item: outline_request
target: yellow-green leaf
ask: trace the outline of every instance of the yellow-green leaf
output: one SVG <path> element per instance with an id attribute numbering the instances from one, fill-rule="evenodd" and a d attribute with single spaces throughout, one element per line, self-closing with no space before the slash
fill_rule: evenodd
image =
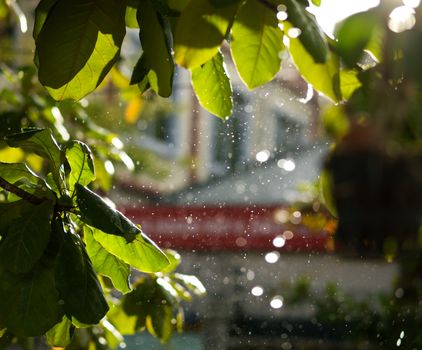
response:
<path id="1" fill-rule="evenodd" d="M 94 232 L 94 238 L 109 252 L 125 262 L 144 272 L 158 272 L 166 268 L 170 264 L 165 254 L 158 248 L 154 242 L 144 235 L 137 235 L 133 241 L 129 242 L 122 237 L 108 234 L 96 229 Z"/>
<path id="2" fill-rule="evenodd" d="M 84 240 L 86 245 L 86 249 L 96 272 L 102 275 L 109 277 L 115 288 L 124 293 L 128 293 L 131 289 L 129 280 L 130 272 L 130 266 L 122 261 L 102 247 L 101 244 L 94 239 L 93 234 L 94 228 L 88 227 L 87 224 L 84 228 Z"/>
<path id="3" fill-rule="evenodd" d="M 278 27 L 278 21 L 274 12 L 263 4 L 255 0 L 249 0 L 241 6 L 233 24 L 231 32 L 231 51 L 238 72 L 244 83 L 251 89 L 266 83 L 272 79 L 279 71 L 281 62 L 280 55 L 284 48 L 283 41 L 283 33 Z"/>
<path id="4" fill-rule="evenodd" d="M 192 84 L 197 97 L 202 106 L 210 112 L 224 120 L 224 119 L 232 114 L 232 90 L 229 78 L 225 69 L 222 53 L 219 53 L 203 65 L 192 70 Z"/>
<path id="5" fill-rule="evenodd" d="M 221 45 L 237 11 L 238 5 L 236 4 L 214 9 L 209 0 L 191 0 L 184 9 L 178 21 L 175 33 L 175 43 L 174 47 L 175 53 L 175 59 L 178 64 L 184 67 L 192 69 L 197 67 L 208 61 L 217 54 L 218 49 Z"/>
<path id="6" fill-rule="evenodd" d="M 37 37 L 37 54 L 39 62 L 39 80 L 47 89 L 55 100 L 72 99 L 78 100 L 92 91 L 99 85 L 118 57 L 122 41 L 125 34 L 125 2 L 118 0 L 74 0 L 70 1 L 59 1 L 51 9 Z"/>
<path id="7" fill-rule="evenodd" d="M 318 91 L 328 97 L 333 101 L 337 101 L 341 100 L 340 82 L 339 73 L 339 63 L 337 57 L 330 53 L 329 53 L 325 63 L 316 63 L 313 58 L 303 46 L 301 42 L 298 38 L 289 38 L 289 51 L 294 63 L 304 79 L 314 87 Z M 284 22 L 285 31 L 293 27 L 289 22 Z"/>

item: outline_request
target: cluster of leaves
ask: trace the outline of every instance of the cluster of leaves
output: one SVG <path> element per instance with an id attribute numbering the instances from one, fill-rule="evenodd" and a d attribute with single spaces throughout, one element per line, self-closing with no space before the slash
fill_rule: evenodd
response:
<path id="1" fill-rule="evenodd" d="M 131 170 L 134 165 L 132 160 L 124 150 L 124 145 L 117 134 L 97 124 L 91 116 L 94 104 L 87 101 L 76 102 L 66 101 L 59 103 L 53 100 L 39 84 L 35 67 L 28 66 L 17 69 L 12 68 L 5 64 L 1 64 L 0 77 L 2 84 L 0 91 L 0 138 L 12 133 L 18 133 L 23 128 L 34 127 L 50 129 L 57 140 L 61 143 L 76 138 L 89 145 L 93 153 L 96 171 L 95 187 L 107 192 L 111 186 L 113 170 L 115 166 L 122 163 Z M 41 171 L 44 163 L 42 158 L 24 152 L 24 150 L 10 147 L 4 141 L 0 139 L 0 158 L 5 159 L 9 162 L 17 162 L 26 161 L 35 171 Z"/>
<path id="2" fill-rule="evenodd" d="M 131 82 L 137 84 L 142 92 L 149 88 L 165 98 L 171 94 L 174 69 L 177 64 L 190 70 L 192 74 L 192 85 L 199 100 L 204 107 L 217 116 L 224 118 L 230 115 L 232 110 L 232 90 L 225 66 L 222 52 L 225 46 L 230 46 L 231 55 L 241 78 L 247 87 L 251 89 L 264 84 L 274 78 L 280 68 L 282 53 L 286 48 L 283 42 L 289 41 L 288 50 L 304 77 L 312 83 L 314 87 L 336 101 L 341 99 L 339 84 L 339 63 L 336 55 L 332 53 L 327 39 L 320 29 L 313 16 L 306 9 L 309 4 L 307 0 L 246 0 L 203 0 L 199 1 L 167 0 L 88 1 L 41 0 L 37 8 L 34 34 L 36 49 L 35 61 L 39 68 L 39 79 L 56 100 L 79 99 L 93 91 L 101 82 L 111 68 L 118 60 L 126 26 L 139 29 L 142 54 L 133 71 Z M 284 13 L 287 19 L 282 21 L 277 18 L 277 13 Z M 294 31 L 299 31 L 300 36 L 292 35 Z M 313 1 L 317 6 L 320 1 Z"/>
<path id="3" fill-rule="evenodd" d="M 0 328 L 18 336 L 28 337 L 46 334 L 51 345 L 67 345 L 74 328 L 96 324 L 101 321 L 109 310 L 109 305 L 97 274 L 108 277 L 114 288 L 123 293 L 128 293 L 131 289 L 130 279 L 131 267 L 147 273 L 153 273 L 174 268 L 177 264 L 173 262 L 142 232 L 141 228 L 133 223 L 94 192 L 87 187 L 95 178 L 94 165 L 90 148 L 80 141 L 69 141 L 60 147 L 48 129 L 31 129 L 20 133 L 7 135 L 4 140 L 11 147 L 17 147 L 36 154 L 45 160 L 47 168 L 43 177 L 35 173 L 25 163 L 0 163 L 0 185 L 3 189 L 0 216 Z M 168 327 L 172 320 L 155 318 L 151 330 L 159 327 Z M 155 310 L 161 310 L 163 294 L 159 294 L 149 306 Z M 173 306 L 180 301 L 177 292 L 167 305 Z M 154 331 L 160 338 L 166 340 L 169 332 Z M 160 283 L 156 277 L 154 285 Z"/>

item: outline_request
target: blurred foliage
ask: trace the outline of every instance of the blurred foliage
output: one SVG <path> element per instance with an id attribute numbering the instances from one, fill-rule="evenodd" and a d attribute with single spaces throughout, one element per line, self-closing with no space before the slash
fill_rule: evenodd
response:
<path id="1" fill-rule="evenodd" d="M 403 289 L 398 283 L 393 294 L 381 293 L 364 296 L 358 296 L 343 292 L 337 284 L 328 283 L 323 291 L 315 292 L 311 287 L 311 278 L 304 275 L 295 281 L 281 286 L 282 292 L 286 307 L 298 307 L 306 305 L 311 305 L 314 322 L 324 328 L 337 337 L 341 337 L 341 341 L 357 348 L 382 349 L 395 349 L 399 347 L 407 349 L 419 349 L 422 344 L 422 338 L 420 332 L 420 326 L 422 319 L 422 306 L 406 303 Z M 276 290 L 272 292 L 280 295 L 280 291 Z"/>

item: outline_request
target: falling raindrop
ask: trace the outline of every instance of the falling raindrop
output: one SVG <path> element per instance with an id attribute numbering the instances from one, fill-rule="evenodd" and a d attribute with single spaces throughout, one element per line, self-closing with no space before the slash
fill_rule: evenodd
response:
<path id="1" fill-rule="evenodd" d="M 275 247 L 280 248 L 284 246 L 285 244 L 285 238 L 281 235 L 276 236 L 273 240 L 273 244 Z"/>
<path id="2" fill-rule="evenodd" d="M 273 297 L 270 303 L 270 306 L 274 309 L 280 309 L 283 305 L 283 297 L 278 295 Z"/>
<path id="3" fill-rule="evenodd" d="M 256 286 L 252 288 L 251 293 L 251 294 L 255 296 L 259 296 L 263 295 L 264 290 L 263 289 L 261 286 Z"/>
<path id="4" fill-rule="evenodd" d="M 279 259 L 280 257 L 280 253 L 276 251 L 272 252 L 270 252 L 265 255 L 265 261 L 268 263 L 272 264 L 276 263 Z"/>
<path id="5" fill-rule="evenodd" d="M 412 7 L 408 6 L 399 6 L 392 10 L 389 16 L 388 26 L 390 30 L 396 33 L 399 33 L 413 28 L 416 22 L 415 15 L 415 11 Z"/>

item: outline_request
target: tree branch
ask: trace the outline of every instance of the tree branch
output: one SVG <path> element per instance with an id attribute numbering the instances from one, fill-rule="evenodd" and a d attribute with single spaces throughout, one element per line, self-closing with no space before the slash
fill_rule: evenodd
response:
<path id="1" fill-rule="evenodd" d="M 45 200 L 44 198 L 40 198 L 30 193 L 29 193 L 22 189 L 10 183 L 1 177 L 0 178 L 0 187 L 4 188 L 6 190 L 31 203 L 36 205 L 41 203 Z"/>

